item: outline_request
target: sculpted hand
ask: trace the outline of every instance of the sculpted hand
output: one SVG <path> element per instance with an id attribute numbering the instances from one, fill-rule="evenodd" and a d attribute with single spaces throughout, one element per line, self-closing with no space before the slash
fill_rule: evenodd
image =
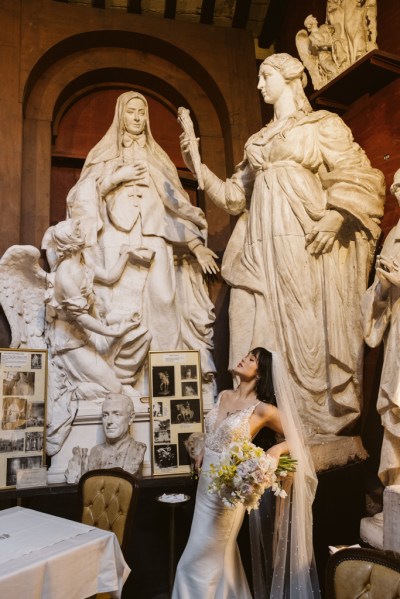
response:
<path id="1" fill-rule="evenodd" d="M 399 265 L 396 259 L 380 255 L 377 259 L 376 264 L 376 272 L 379 279 L 382 291 L 385 293 L 388 291 L 391 285 L 395 285 L 396 287 L 400 287 L 400 276 Z"/>
<path id="2" fill-rule="evenodd" d="M 198 262 L 202 268 L 203 272 L 207 274 L 215 274 L 219 271 L 219 267 L 215 261 L 218 257 L 211 249 L 206 247 L 202 245 L 199 245 L 192 250 Z"/>
<path id="3" fill-rule="evenodd" d="M 124 336 L 127 333 L 137 327 L 140 323 L 140 319 L 138 315 L 134 315 L 133 319 L 130 321 L 123 321 L 117 325 L 118 326 L 112 329 L 113 333 L 113 335 L 117 338 Z"/>
<path id="4" fill-rule="evenodd" d="M 138 264 L 149 267 L 153 260 L 155 255 L 155 251 L 144 247 L 135 247 L 123 244 L 120 249 L 120 255 L 128 254 L 129 261 L 133 264 Z"/>
<path id="5" fill-rule="evenodd" d="M 188 169 L 195 175 L 195 170 L 191 153 L 190 149 L 190 145 L 195 142 L 187 137 L 185 133 L 182 133 L 179 138 L 180 142 L 181 151 L 183 159 Z M 196 138 L 197 145 L 200 138 Z"/>
<path id="6" fill-rule="evenodd" d="M 125 182 L 129 182 L 134 183 L 138 185 L 147 185 L 148 173 L 147 164 L 143 161 L 138 161 L 131 165 L 126 165 L 119 168 L 114 172 L 113 179 L 115 184 L 119 184 Z"/>
<path id="7" fill-rule="evenodd" d="M 337 235 L 344 220 L 344 218 L 341 214 L 334 210 L 329 210 L 314 226 L 310 232 L 305 236 L 306 246 L 309 252 L 314 255 L 319 255 L 331 251 Z"/>

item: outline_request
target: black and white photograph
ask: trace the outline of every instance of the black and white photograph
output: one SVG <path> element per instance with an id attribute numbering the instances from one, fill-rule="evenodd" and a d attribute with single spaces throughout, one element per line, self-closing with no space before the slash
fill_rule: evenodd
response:
<path id="1" fill-rule="evenodd" d="M 175 468 L 178 466 L 177 449 L 176 444 L 164 444 L 166 445 L 154 446 L 154 457 L 156 465 L 160 470 L 167 469 Z"/>
<path id="2" fill-rule="evenodd" d="M 201 421 L 200 403 L 199 399 L 180 399 L 176 400 L 171 400 L 171 424 L 183 424 L 200 423 Z"/>
<path id="3" fill-rule="evenodd" d="M 152 405 L 153 418 L 162 418 L 164 414 L 163 413 L 163 402 L 161 401 L 154 401 Z"/>
<path id="4" fill-rule="evenodd" d="M 166 419 L 162 420 L 156 420 L 153 425 L 154 443 L 171 443 L 171 430 L 170 425 L 171 427 L 170 419 Z"/>
<path id="5" fill-rule="evenodd" d="M 23 396 L 33 396 L 35 392 L 35 373 L 22 371 L 5 371 L 3 374 L 3 395 L 6 396 L 16 395 Z"/>
<path id="6" fill-rule="evenodd" d="M 13 396 L 15 397 L 5 397 L 3 400 L 3 408 L 1 429 L 5 430 L 14 430 L 27 428 L 27 401 L 25 398 Z"/>
<path id="7" fill-rule="evenodd" d="M 19 452 L 24 451 L 24 437 L 25 433 L 20 431 L 0 431 L 0 453 L 6 453 Z"/>
<path id="8" fill-rule="evenodd" d="M 39 451 L 43 450 L 44 438 L 43 432 L 39 431 L 32 432 L 26 432 L 25 439 L 25 452 Z"/>
<path id="9" fill-rule="evenodd" d="M 180 466 L 185 465 L 191 465 L 191 458 L 189 454 L 188 450 L 186 446 L 186 442 L 192 433 L 190 432 L 184 432 L 182 433 L 178 433 L 178 452 L 179 464 Z"/>
<path id="10" fill-rule="evenodd" d="M 185 397 L 197 397 L 198 395 L 198 386 L 197 382 L 182 382 L 182 395 Z"/>
<path id="11" fill-rule="evenodd" d="M 196 380 L 197 378 L 197 366 L 195 365 L 183 365 L 185 366 L 181 366 L 181 379 L 182 381 L 187 380 Z"/>
<path id="12" fill-rule="evenodd" d="M 32 353 L 31 356 L 31 368 L 34 369 L 41 369 L 42 367 L 42 354 L 36 353 Z"/>
<path id="13" fill-rule="evenodd" d="M 191 474 L 191 462 L 185 446 L 185 441 L 194 433 L 203 434 L 203 416 L 200 356 L 199 350 L 178 350 L 166 352 L 149 351 L 149 370 L 151 374 L 150 401 L 151 445 L 152 443 L 151 460 L 152 474 L 162 476 L 177 474 Z"/>
<path id="14" fill-rule="evenodd" d="M 45 406 L 44 402 L 28 402 L 27 407 L 27 420 L 26 427 L 43 427 L 45 422 Z"/>
<path id="15" fill-rule="evenodd" d="M 158 397 L 175 396 L 175 379 L 174 366 L 156 366 L 152 368 L 152 393 L 153 397 Z"/>
<path id="16" fill-rule="evenodd" d="M 16 477 L 15 472 L 17 468 L 24 469 L 40 466 L 45 462 L 46 428 L 47 375 L 47 350 L 22 348 L 24 349 L 0 348 L 0 489 L 16 486 Z"/>
<path id="17" fill-rule="evenodd" d="M 23 469 L 24 470 L 34 468 L 38 468 L 42 466 L 42 456 L 25 456 L 21 457 L 13 457 L 7 459 L 7 471 L 6 486 L 16 486 L 16 476 L 17 470 Z"/>

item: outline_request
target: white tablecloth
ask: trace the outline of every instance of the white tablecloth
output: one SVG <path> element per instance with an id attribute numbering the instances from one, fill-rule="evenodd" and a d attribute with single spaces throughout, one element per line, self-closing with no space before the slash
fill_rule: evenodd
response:
<path id="1" fill-rule="evenodd" d="M 82 599 L 101 592 L 114 592 L 116 597 L 120 597 L 123 585 L 130 571 L 125 561 L 114 533 L 105 531 L 61 518 L 19 507 L 0 511 L 0 596 L 9 599 Z"/>

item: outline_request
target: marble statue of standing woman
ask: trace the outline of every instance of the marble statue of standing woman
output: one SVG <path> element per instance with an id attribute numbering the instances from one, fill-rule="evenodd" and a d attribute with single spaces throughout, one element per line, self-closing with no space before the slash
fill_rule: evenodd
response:
<path id="1" fill-rule="evenodd" d="M 180 182 L 176 167 L 152 136 L 147 101 L 139 92 L 129 91 L 121 95 L 117 100 L 113 122 L 104 136 L 88 154 L 78 183 L 70 192 L 67 199 L 69 217 L 80 219 L 92 259 L 103 264 L 105 268 L 114 263 L 123 246 L 145 249 L 152 255 L 151 263 L 129 264 L 118 282 L 111 287 L 96 287 L 96 293 L 104 304 L 109 322 L 129 319 L 136 313 L 140 315 L 142 324 L 148 329 L 151 337 L 150 349 L 164 351 L 176 349 L 200 349 L 203 373 L 211 373 L 215 370 L 211 355 L 214 314 L 202 273 L 217 273 L 216 255 L 206 246 L 207 224 L 202 210 L 192 205 Z M 134 373 L 134 379 L 143 364 L 138 364 Z"/>
<path id="2" fill-rule="evenodd" d="M 371 347 L 377 347 L 383 341 L 385 346 L 384 361 L 381 376 L 377 407 L 384 429 L 379 470 L 379 476 L 384 486 L 400 484 L 400 356 L 398 345 L 400 338 L 400 220 L 395 227 L 389 232 L 380 254 L 377 258 L 375 279 L 362 298 L 362 306 L 365 342 Z M 395 174 L 391 190 L 400 204 L 400 168 Z"/>
<path id="3" fill-rule="evenodd" d="M 241 356 L 254 347 L 261 346 L 284 355 L 296 399 L 298 409 L 308 434 L 335 434 L 349 429 L 360 413 L 363 338 L 359 302 L 366 288 L 371 259 L 380 231 L 379 223 L 383 213 L 384 179 L 381 172 L 373 168 L 363 150 L 354 142 L 351 132 L 338 115 L 325 111 L 313 111 L 304 93 L 305 76 L 302 62 L 284 53 L 269 56 L 260 66 L 258 87 L 266 104 L 273 104 L 274 116 L 270 122 L 246 142 L 242 161 L 231 178 L 221 181 L 205 164 L 200 165 L 205 191 L 215 204 L 232 215 L 241 215 L 226 249 L 221 273 L 232 288 L 230 303 L 230 369 L 234 368 Z M 188 141 L 183 134 L 181 138 L 182 152 L 188 166 L 193 167 Z"/>

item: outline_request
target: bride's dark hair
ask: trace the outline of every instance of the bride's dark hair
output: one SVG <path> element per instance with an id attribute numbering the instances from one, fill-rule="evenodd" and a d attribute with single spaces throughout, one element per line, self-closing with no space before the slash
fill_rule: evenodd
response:
<path id="1" fill-rule="evenodd" d="M 256 347 L 249 352 L 257 359 L 258 371 L 255 391 L 258 399 L 266 403 L 276 405 L 275 393 L 274 389 L 272 373 L 272 353 L 262 347 Z"/>

